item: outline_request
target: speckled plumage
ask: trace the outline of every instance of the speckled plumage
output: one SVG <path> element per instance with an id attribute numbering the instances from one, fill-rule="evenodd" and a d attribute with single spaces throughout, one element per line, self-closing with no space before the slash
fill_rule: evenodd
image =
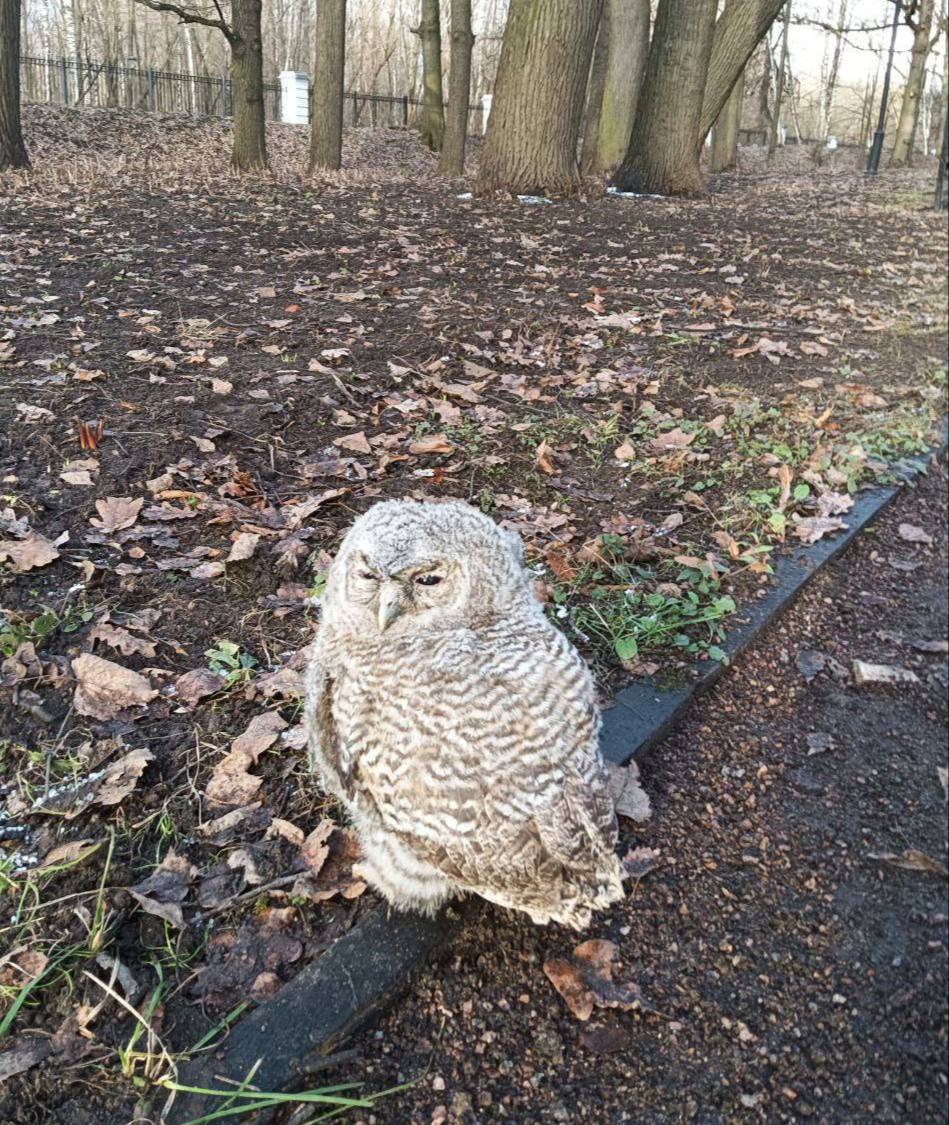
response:
<path id="1" fill-rule="evenodd" d="M 597 745 L 599 721 L 591 675 L 578 653 L 542 613 L 523 565 L 520 541 L 474 508 L 459 502 L 420 504 L 394 500 L 376 505 L 353 524 L 335 558 L 322 600 L 322 621 L 307 678 L 306 718 L 312 763 L 327 790 L 345 803 L 363 848 L 365 877 L 395 906 L 428 911 L 454 895 L 471 892 L 501 905 L 526 911 L 537 922 L 559 921 L 580 930 L 589 923 L 591 911 L 622 898 L 622 869 L 615 855 L 616 819 Z"/>

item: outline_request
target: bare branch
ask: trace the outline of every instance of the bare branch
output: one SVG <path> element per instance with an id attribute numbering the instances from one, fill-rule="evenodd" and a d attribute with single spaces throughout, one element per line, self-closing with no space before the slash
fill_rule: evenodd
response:
<path id="1" fill-rule="evenodd" d="M 214 6 L 218 14 L 217 19 L 200 14 L 175 3 L 164 0 L 135 0 L 135 2 L 152 10 L 160 12 L 169 12 L 178 17 L 181 23 L 203 25 L 221 31 L 229 42 L 233 43 L 235 39 L 234 33 L 224 17 L 218 2 L 214 0 Z"/>

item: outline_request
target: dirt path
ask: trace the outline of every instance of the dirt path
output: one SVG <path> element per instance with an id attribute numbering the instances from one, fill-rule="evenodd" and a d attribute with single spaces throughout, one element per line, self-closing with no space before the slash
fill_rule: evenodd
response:
<path id="1" fill-rule="evenodd" d="M 946 811 L 937 768 L 946 765 L 946 656 L 914 649 L 913 644 L 947 639 L 945 475 L 941 469 L 894 507 L 811 591 L 657 752 L 643 772 L 655 808 L 652 825 L 628 839 L 660 849 L 662 865 L 648 875 L 622 908 L 603 918 L 590 934 L 618 944 L 624 969 L 663 1016 L 598 1012 L 585 1026 L 572 1018 L 541 972 L 546 959 L 566 956 L 576 939 L 562 930 L 539 930 L 492 908 L 468 931 L 447 963 L 429 970 L 394 1014 L 360 1043 L 374 1085 L 420 1076 L 417 1085 L 372 1116 L 371 1122 L 565 1122 L 776 1121 L 938 1121 L 946 1117 L 946 881 L 938 875 L 902 870 L 870 857 L 914 847 L 946 863 Z M 856 687 L 848 674 L 853 658 L 903 666 L 919 676 L 918 686 Z M 937 538 L 934 548 L 913 546 L 899 536 L 900 523 L 919 525 Z M 821 652 L 825 666 L 808 685 L 798 667 Z M 831 735 L 832 748 L 809 755 L 808 735 Z M 606 1055 L 581 1044 L 581 1035 L 610 1050 Z M 913 571 L 896 569 L 892 562 L 918 564 Z"/>

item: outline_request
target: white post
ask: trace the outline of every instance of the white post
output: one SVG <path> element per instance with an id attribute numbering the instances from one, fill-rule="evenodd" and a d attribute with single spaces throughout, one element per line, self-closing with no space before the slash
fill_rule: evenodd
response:
<path id="1" fill-rule="evenodd" d="M 280 90 L 280 107 L 281 119 L 283 123 L 308 125 L 309 119 L 309 78 L 307 74 L 293 71 L 284 71 L 279 74 Z"/>

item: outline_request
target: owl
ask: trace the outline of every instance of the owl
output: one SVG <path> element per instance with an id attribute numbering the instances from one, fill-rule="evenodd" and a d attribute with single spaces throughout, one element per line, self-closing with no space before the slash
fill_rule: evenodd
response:
<path id="1" fill-rule="evenodd" d="M 524 566 L 521 540 L 466 503 L 388 501 L 375 505 L 352 524 L 331 567 L 322 600 L 322 620 L 306 678 L 305 718 L 311 761 L 325 789 L 344 803 L 362 846 L 361 874 L 395 907 L 431 913 L 451 897 L 473 893 L 502 906 L 526 912 L 537 923 L 558 922 L 579 930 L 588 926 L 592 912 L 623 897 L 622 867 L 614 852 L 618 827 L 598 744 L 599 717 L 591 674 L 575 648 L 545 617 Z"/>

